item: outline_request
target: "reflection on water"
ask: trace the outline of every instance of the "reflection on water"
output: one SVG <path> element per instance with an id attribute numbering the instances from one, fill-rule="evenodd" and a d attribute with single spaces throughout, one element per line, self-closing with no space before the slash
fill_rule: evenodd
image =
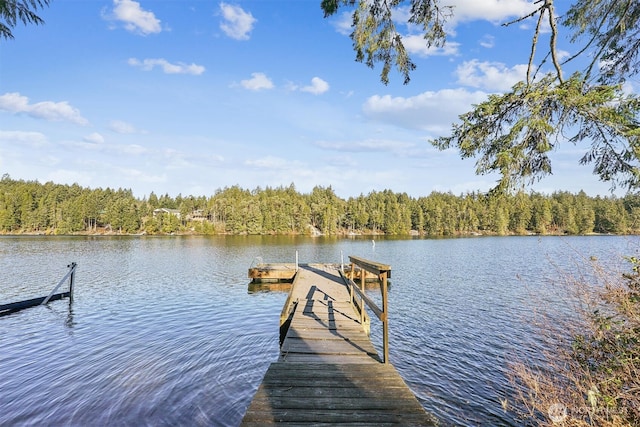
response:
<path id="1" fill-rule="evenodd" d="M 530 319 L 540 301 L 557 302 L 551 285 L 558 275 L 550 260 L 567 270 L 577 269 L 576 254 L 597 257 L 602 262 L 620 262 L 620 256 L 637 253 L 637 239 L 618 237 L 534 238 L 487 238 L 436 240 L 378 239 L 374 247 L 368 239 L 343 239 L 257 236 L 227 237 L 147 237 L 108 238 L 66 237 L 0 237 L 0 304 L 48 294 L 71 260 L 78 263 L 74 302 L 58 301 L 0 318 L 0 382 L 1 398 L 0 425 L 237 425 L 270 363 L 277 359 L 279 314 L 287 295 L 284 287 L 275 293 L 247 287 L 247 268 L 257 256 L 268 262 L 293 262 L 297 249 L 301 262 L 340 262 L 342 256 L 355 255 L 392 265 L 394 285 L 389 288 L 390 324 L 390 358 L 427 410 L 435 414 L 446 425 L 518 425 L 518 420 L 503 411 L 500 402 L 510 391 L 504 367 L 513 351 L 535 345 L 535 334 Z M 377 346 L 381 341 L 379 326 L 372 323 L 372 337 Z M 378 288 L 366 289 L 374 299 L 379 298 Z"/>
<path id="2" fill-rule="evenodd" d="M 288 294 L 292 287 L 292 283 L 290 282 L 253 282 L 248 283 L 248 293 L 269 292 L 279 292 Z"/>

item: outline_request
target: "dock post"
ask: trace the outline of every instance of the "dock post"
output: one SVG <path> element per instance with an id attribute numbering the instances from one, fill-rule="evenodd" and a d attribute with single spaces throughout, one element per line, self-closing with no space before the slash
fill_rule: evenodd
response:
<path id="1" fill-rule="evenodd" d="M 360 279 L 362 293 L 364 296 L 365 292 L 365 288 L 366 272 L 362 267 L 360 271 L 361 275 L 361 281 Z M 365 323 L 364 322 L 364 303 L 362 300 L 361 304 L 360 317 L 361 324 Z"/>
<path id="2" fill-rule="evenodd" d="M 69 281 L 69 302 L 72 303 L 73 301 L 73 296 L 75 277 L 75 270 L 77 265 L 74 261 L 67 267 L 71 268 L 71 273 Z"/>
<path id="3" fill-rule="evenodd" d="M 299 262 L 299 255 L 297 250 L 296 249 L 295 256 L 295 270 L 297 273 L 299 266 L 298 268 Z"/>
<path id="4" fill-rule="evenodd" d="M 389 349 L 388 326 L 388 313 L 387 290 L 387 280 L 388 272 L 385 271 L 381 273 L 382 283 L 381 289 L 382 293 L 382 310 L 384 314 L 384 318 L 382 323 L 383 329 L 383 360 L 385 364 L 389 363 Z"/>

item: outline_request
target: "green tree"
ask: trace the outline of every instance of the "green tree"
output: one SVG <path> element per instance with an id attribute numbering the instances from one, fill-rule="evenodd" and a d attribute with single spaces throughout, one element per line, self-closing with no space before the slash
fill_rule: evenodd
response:
<path id="1" fill-rule="evenodd" d="M 436 197 L 422 197 L 418 199 L 418 206 L 423 213 L 424 221 L 424 231 L 426 235 L 433 236 L 442 235 L 442 207 L 435 198 Z"/>
<path id="2" fill-rule="evenodd" d="M 488 230 L 499 235 L 506 235 L 509 230 L 509 212 L 508 203 L 506 197 L 501 195 L 493 195 L 487 198 L 488 203 L 488 207 L 487 211 L 489 220 L 487 226 Z"/>
<path id="3" fill-rule="evenodd" d="M 141 221 L 136 201 L 129 192 L 119 191 L 114 196 L 108 203 L 105 212 L 104 217 L 105 221 L 110 225 L 111 229 L 120 233 L 124 233 L 128 234 L 135 233 L 140 229 Z"/>
<path id="4" fill-rule="evenodd" d="M 411 215 L 412 229 L 420 233 L 424 232 L 425 224 L 425 220 L 424 213 L 419 203 L 417 201 L 412 204 Z"/>
<path id="5" fill-rule="evenodd" d="M 569 234 L 578 234 L 579 230 L 576 218 L 576 207 L 575 196 L 567 192 L 557 192 L 552 195 L 552 206 L 553 222 L 557 231 Z"/>
<path id="6" fill-rule="evenodd" d="M 595 218 L 594 231 L 601 233 L 614 233 L 618 227 L 616 223 L 617 215 L 617 211 L 614 205 L 610 203 L 610 199 L 606 197 L 602 198 L 597 196 L 594 202 Z"/>
<path id="7" fill-rule="evenodd" d="M 530 229 L 536 233 L 541 234 L 547 234 L 550 230 L 553 219 L 551 203 L 548 197 L 545 197 L 535 192 L 531 197 L 532 209 L 530 223 Z"/>
<path id="8" fill-rule="evenodd" d="M 158 204 L 160 208 L 177 209 L 179 205 L 175 202 L 177 201 L 167 194 L 163 194 L 158 200 Z"/>
<path id="9" fill-rule="evenodd" d="M 509 229 L 518 234 L 526 234 L 532 215 L 532 211 L 530 198 L 528 195 L 521 191 L 513 197 L 511 205 Z"/>
<path id="10" fill-rule="evenodd" d="M 336 196 L 331 186 L 325 188 L 321 186 L 315 186 L 309 196 L 309 205 L 311 209 L 311 224 L 326 234 L 334 234 L 337 230 L 340 223 L 344 210 L 343 201 Z"/>
<path id="11" fill-rule="evenodd" d="M 479 208 L 478 203 L 477 195 L 473 193 L 470 193 L 460 200 L 458 211 L 458 224 L 456 228 L 459 233 L 467 234 L 477 232 L 479 227 L 479 222 L 478 213 L 475 211 Z"/>
<path id="12" fill-rule="evenodd" d="M 84 221 L 80 205 L 72 198 L 68 198 L 58 205 L 58 210 L 57 214 L 58 216 L 56 232 L 59 234 L 72 234 L 84 230 Z"/>
<path id="13" fill-rule="evenodd" d="M 395 235 L 408 234 L 411 228 L 411 216 L 407 205 L 398 201 L 391 193 L 385 203 L 384 222 L 383 230 L 386 234 Z"/>
<path id="14" fill-rule="evenodd" d="M 162 233 L 169 234 L 174 233 L 180 230 L 181 222 L 179 218 L 176 215 L 168 213 L 164 213 L 160 215 L 161 221 L 161 225 L 160 230 Z"/>
<path id="15" fill-rule="evenodd" d="M 595 213 L 591 201 L 584 191 L 581 191 L 576 197 L 576 221 L 579 234 L 588 234 L 593 232 L 595 224 Z"/>
<path id="16" fill-rule="evenodd" d="M 148 234 L 155 234 L 160 232 L 162 226 L 160 218 L 155 217 L 151 216 L 153 217 L 148 217 L 144 220 L 143 225 L 144 231 Z"/>
<path id="17" fill-rule="evenodd" d="M 451 134 L 431 141 L 440 149 L 457 148 L 463 158 L 476 157 L 476 173 L 483 174 L 497 172 L 502 175 L 495 190 L 506 191 L 539 179 L 553 172 L 549 153 L 566 140 L 574 144 L 589 144 L 579 163 L 593 165 L 594 174 L 614 188 L 618 185 L 629 188 L 640 187 L 640 97 L 623 91 L 623 83 L 640 71 L 638 56 L 640 44 L 640 2 L 632 0 L 575 1 L 563 15 L 555 10 L 555 0 L 534 1 L 536 9 L 531 13 L 505 25 L 520 23 L 526 19 L 536 20 L 530 48 L 526 78 L 506 93 L 493 95 L 460 117 L 460 122 L 453 124 Z M 321 6 L 326 17 L 334 14 L 342 7 L 353 7 L 352 39 L 357 59 L 371 67 L 382 62 L 381 80 L 386 84 L 392 67 L 396 66 L 407 84 L 415 65 L 409 58 L 394 20 L 397 16 L 407 16 L 408 25 L 422 29 L 427 46 L 443 46 L 446 41 L 445 23 L 455 12 L 455 0 L 451 3 L 440 0 L 321 0 Z M 574 45 L 575 55 L 563 61 L 556 41 L 565 33 Z M 550 32 L 549 45 L 541 48 L 540 35 L 548 28 Z M 553 70 L 545 74 L 542 65 L 549 61 Z M 587 66 L 581 66 L 578 58 L 588 57 Z"/>
<path id="18" fill-rule="evenodd" d="M 531 230 L 539 233 L 558 232 L 574 234 L 595 231 L 606 233 L 639 232 L 640 205 L 637 195 L 629 195 L 622 199 L 611 197 L 592 198 L 582 191 L 576 195 L 566 192 L 558 192 L 550 196 L 534 193 L 529 196 L 523 192 L 515 195 L 474 193 L 458 196 L 448 193 L 433 192 L 428 196 L 415 199 L 404 193 L 395 193 L 390 190 L 374 192 L 344 201 L 335 195 L 332 188 L 316 187 L 311 194 L 299 194 L 294 186 L 248 190 L 236 186 L 219 190 L 210 198 L 178 195 L 175 200 L 163 195 L 164 202 L 180 202 L 180 216 L 173 213 L 153 213 L 149 202 L 152 198 L 137 200 L 129 189 L 89 189 L 74 185 L 17 181 L 5 176 L 0 181 L 0 233 L 49 232 L 59 234 L 97 231 L 99 227 L 106 227 L 119 233 L 136 234 L 142 229 L 148 234 L 188 231 L 204 234 L 222 233 L 239 234 L 286 234 L 306 232 L 309 224 L 314 223 L 326 234 L 369 231 L 403 235 L 415 230 L 428 235 L 443 236 L 487 232 L 501 234 Z M 201 209 L 207 220 L 189 222 L 186 215 Z"/>
<path id="19" fill-rule="evenodd" d="M 366 209 L 369 214 L 369 223 L 368 228 L 376 234 L 380 229 L 384 228 L 384 215 L 385 209 L 383 197 L 381 193 L 375 191 L 371 191 L 366 198 L 367 202 L 366 203 L 367 207 Z"/>
<path id="20" fill-rule="evenodd" d="M 637 194 L 628 194 L 624 197 L 623 202 L 624 207 L 627 213 L 629 220 L 629 226 L 631 232 L 636 233 L 640 230 L 640 194 L 636 193 Z"/>

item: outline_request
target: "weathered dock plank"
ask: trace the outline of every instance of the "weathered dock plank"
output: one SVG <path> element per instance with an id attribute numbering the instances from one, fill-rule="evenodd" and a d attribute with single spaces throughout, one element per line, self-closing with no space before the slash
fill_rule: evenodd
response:
<path id="1" fill-rule="evenodd" d="M 283 423 L 314 425 L 344 423 L 355 425 L 363 423 L 370 426 L 387 425 L 434 425 L 433 419 L 429 417 L 394 368 L 388 364 L 379 363 L 372 365 L 310 364 L 279 362 L 271 365 L 243 420 L 243 425 L 259 425 Z"/>
<path id="2" fill-rule="evenodd" d="M 358 312 L 354 308 L 347 286 L 334 265 L 308 264 L 299 267 L 284 310 L 292 309 L 281 317 L 286 329 L 282 341 L 278 361 L 271 364 L 242 421 L 243 426 L 262 426 L 276 423 L 286 425 L 363 425 L 372 426 L 395 425 L 435 425 L 434 419 L 426 412 L 392 365 L 383 363 L 372 344 Z"/>

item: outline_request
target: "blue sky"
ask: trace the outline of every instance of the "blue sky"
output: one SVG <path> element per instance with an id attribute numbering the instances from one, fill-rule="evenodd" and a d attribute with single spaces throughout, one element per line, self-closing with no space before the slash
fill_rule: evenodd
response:
<path id="1" fill-rule="evenodd" d="M 16 26 L 13 40 L 0 40 L 0 174 L 8 173 L 12 178 L 98 187 L 129 188 L 140 198 L 150 193 L 212 196 L 216 189 L 237 185 L 247 189 L 294 184 L 299 192 L 309 192 L 316 185 L 331 186 L 341 198 L 387 189 L 417 197 L 436 191 L 485 191 L 495 185 L 496 176 L 475 176 L 474 159 L 461 160 L 456 150 L 438 151 L 427 140 L 445 134 L 457 117 L 491 93 L 503 92 L 524 76 L 534 22 L 526 22 L 506 28 L 499 25 L 533 9 L 531 0 L 456 0 L 455 17 L 448 25 L 449 40 L 443 49 L 428 49 L 416 30 L 401 26 L 407 47 L 417 65 L 409 85 L 402 85 L 402 76 L 392 73 L 390 85 L 380 83 L 379 71 L 356 62 L 349 35 L 349 10 L 324 20 L 319 0 L 259 0 L 228 2 L 197 0 L 55 0 L 41 13 L 45 26 Z M 591 195 L 609 195 L 609 184 L 599 182 L 588 167 L 577 164 L 584 149 L 567 144 L 552 156 L 554 174 L 531 188 L 543 192 L 584 190 Z M 561 39 L 561 47 L 568 55 L 579 49 Z"/>

